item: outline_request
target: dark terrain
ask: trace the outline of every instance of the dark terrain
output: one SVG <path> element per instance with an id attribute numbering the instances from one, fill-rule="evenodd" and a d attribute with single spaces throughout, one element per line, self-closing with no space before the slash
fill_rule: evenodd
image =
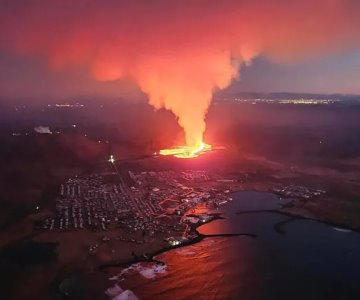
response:
<path id="1" fill-rule="evenodd" d="M 2 284 L 7 297 L 16 284 L 10 279 L 21 269 L 31 273 L 31 268 L 41 268 L 41 264 L 56 260 L 56 244 L 32 244 L 31 237 L 37 233 L 26 225 L 30 219 L 34 224 L 53 212 L 55 204 L 54 199 L 60 184 L 69 178 L 95 169 L 113 154 L 124 170 L 181 169 L 213 169 L 237 180 L 242 189 L 266 190 L 275 185 L 299 185 L 325 190 L 326 194 L 314 200 L 296 199 L 293 207 L 286 208 L 287 213 L 308 216 L 359 230 L 360 194 L 360 105 L 355 101 L 325 105 L 263 104 L 238 103 L 230 101 L 216 101 L 211 107 L 207 117 L 206 142 L 218 146 L 224 146 L 226 150 L 187 161 L 170 158 L 151 159 L 152 154 L 162 148 L 180 144 L 183 139 L 182 132 L 172 114 L 164 110 L 154 111 L 145 102 L 131 103 L 112 100 L 102 101 L 80 99 L 84 105 L 80 107 L 56 107 L 45 104 L 26 106 L 26 102 L 11 106 L 2 103 L 0 113 L 1 126 L 0 135 L 0 188 L 2 192 L 0 218 L 1 270 L 10 275 Z M 24 263 L 27 257 L 22 249 L 43 253 L 43 258 L 34 257 L 34 262 Z M 49 127 L 53 134 L 41 134 L 33 131 L 39 125 Z M 43 290 L 41 295 L 47 295 Z"/>

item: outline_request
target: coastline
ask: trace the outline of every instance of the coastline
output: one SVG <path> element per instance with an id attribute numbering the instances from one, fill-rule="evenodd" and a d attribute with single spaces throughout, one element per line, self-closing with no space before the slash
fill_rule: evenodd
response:
<path id="1" fill-rule="evenodd" d="M 137 263 L 146 262 L 154 263 L 160 265 L 164 265 L 165 263 L 161 261 L 156 259 L 156 255 L 157 256 L 166 252 L 177 249 L 192 245 L 198 243 L 207 238 L 224 237 L 234 237 L 243 236 L 247 237 L 256 238 L 257 235 L 250 233 L 221 234 L 214 234 L 208 235 L 199 233 L 197 229 L 202 226 L 210 223 L 216 220 L 225 219 L 221 213 L 208 213 L 213 217 L 205 222 L 193 224 L 190 227 L 190 234 L 193 234 L 195 237 L 184 241 L 180 244 L 171 246 L 169 245 L 148 253 L 144 253 L 141 255 L 134 255 L 132 259 L 125 261 L 115 261 L 108 263 L 98 265 L 92 270 L 95 271 L 104 272 L 106 269 L 115 267 L 118 268 L 127 268 Z M 74 272 L 69 274 L 65 277 L 58 277 L 53 286 L 57 286 L 57 291 L 64 299 L 68 299 L 70 297 L 65 292 L 61 290 L 61 286 L 62 282 L 68 278 L 77 274 L 79 272 Z"/>
<path id="2" fill-rule="evenodd" d="M 298 206 L 298 200 L 305 200 L 301 198 L 288 198 L 284 197 L 281 199 L 291 201 L 291 206 L 285 205 L 278 209 L 260 210 L 238 211 L 237 214 L 248 213 L 264 212 L 275 213 L 281 214 L 290 218 L 294 218 L 312 221 L 318 222 L 332 227 L 336 227 L 342 229 L 350 230 L 354 232 L 360 232 L 360 226 L 355 225 L 351 222 L 346 223 L 341 221 L 337 221 L 338 218 L 335 217 L 331 218 L 327 217 L 320 212 L 313 212 L 312 209 L 306 206 Z M 234 190 L 231 195 L 241 192 L 253 192 L 270 193 L 275 195 L 281 197 L 278 193 L 267 187 L 259 188 L 253 188 L 249 188 Z M 312 200 L 315 204 L 322 200 L 321 199 L 316 198 Z M 296 206 L 293 205 L 296 203 Z"/>
<path id="3" fill-rule="evenodd" d="M 178 245 L 164 247 L 156 251 L 149 253 L 145 253 L 142 255 L 134 257 L 134 259 L 129 261 L 125 263 L 116 263 L 116 262 L 99 265 L 96 269 L 101 271 L 107 268 L 112 267 L 126 267 L 134 263 L 143 262 L 153 262 L 157 263 L 158 262 L 162 263 L 161 261 L 157 261 L 154 257 L 168 251 L 187 246 L 192 245 L 201 241 L 206 238 L 219 237 L 234 237 L 238 236 L 257 237 L 257 235 L 250 233 L 223 234 L 215 234 L 207 235 L 199 233 L 197 229 L 198 228 L 204 225 L 219 219 L 226 219 L 219 213 L 212 214 L 208 214 L 213 216 L 213 218 L 207 221 L 200 224 L 195 224 L 190 227 L 190 234 L 196 234 L 196 237 L 187 240 Z"/>
<path id="4" fill-rule="evenodd" d="M 257 235 L 250 233 L 220 234 L 208 235 L 199 233 L 198 228 L 204 225 L 219 219 L 225 219 L 222 213 L 207 213 L 212 216 L 212 218 L 203 222 L 189 225 L 190 229 L 189 235 L 193 235 L 193 238 L 184 241 L 178 245 L 169 245 L 161 247 L 155 250 L 138 255 L 134 254 L 132 258 L 127 260 L 121 260 L 109 262 L 97 265 L 93 270 L 94 271 L 104 272 L 107 268 L 127 268 L 135 264 L 143 262 L 148 262 L 160 265 L 164 265 L 165 263 L 157 259 L 156 256 L 172 250 L 178 249 L 198 243 L 207 238 L 216 237 L 234 237 L 238 236 L 257 237 Z M 263 212 L 280 214 L 289 217 L 289 219 L 273 225 L 273 229 L 278 233 L 283 234 L 287 233 L 280 227 L 287 223 L 296 220 L 309 220 L 324 224 L 331 227 L 360 232 L 360 228 L 353 228 L 344 224 L 328 221 L 286 211 L 285 212 L 283 207 L 279 209 L 256 210 L 242 211 L 236 211 L 237 215 L 253 213 L 259 213 Z M 67 278 L 76 274 L 78 272 L 74 272 L 65 277 L 59 278 L 56 285 L 59 293 L 64 299 L 68 299 L 68 296 L 60 290 L 60 284 Z M 242 190 L 234 191 L 232 194 L 240 192 L 250 191 L 259 192 L 258 190 Z"/>

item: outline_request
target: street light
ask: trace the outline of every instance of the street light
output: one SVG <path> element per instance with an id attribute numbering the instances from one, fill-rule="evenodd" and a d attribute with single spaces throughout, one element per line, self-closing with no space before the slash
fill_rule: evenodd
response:
<path id="1" fill-rule="evenodd" d="M 115 160 L 113 155 L 110 155 L 110 157 L 108 161 L 111 163 L 114 163 L 115 161 Z"/>

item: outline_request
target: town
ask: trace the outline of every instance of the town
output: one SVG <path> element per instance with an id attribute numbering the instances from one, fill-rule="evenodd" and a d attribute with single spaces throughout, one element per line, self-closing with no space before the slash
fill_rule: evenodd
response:
<path id="1" fill-rule="evenodd" d="M 172 245 L 178 245 L 179 241 L 189 239 L 191 234 L 190 225 L 210 220 L 209 214 L 202 212 L 221 206 L 232 200 L 229 194 L 230 190 L 214 186 L 214 182 L 222 182 L 217 176 L 212 175 L 207 171 L 197 171 L 189 170 L 180 172 L 170 171 L 144 171 L 140 172 L 128 171 L 126 176 L 119 173 L 114 163 L 114 171 L 105 170 L 105 172 L 78 176 L 68 180 L 60 186 L 59 193 L 56 199 L 56 212 L 54 216 L 44 220 L 37 229 L 51 231 L 64 231 L 79 230 L 85 228 L 95 231 L 106 231 L 118 227 L 127 228 L 132 231 L 140 231 L 143 236 L 152 236 L 157 233 L 168 235 L 167 241 Z M 176 233 L 177 239 L 172 236 Z"/>

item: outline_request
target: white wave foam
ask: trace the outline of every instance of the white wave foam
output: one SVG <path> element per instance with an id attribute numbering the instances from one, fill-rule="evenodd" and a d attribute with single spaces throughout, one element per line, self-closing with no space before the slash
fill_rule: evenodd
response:
<path id="1" fill-rule="evenodd" d="M 110 277 L 109 280 L 116 280 L 118 281 L 122 279 L 123 275 L 131 273 L 137 273 L 147 279 L 155 279 L 158 275 L 162 274 L 166 274 L 166 270 L 167 266 L 165 265 L 155 264 L 145 265 L 141 263 L 137 263 L 132 265 L 129 267 L 122 270 L 118 275 Z M 138 300 L 137 296 L 130 290 L 123 290 L 117 283 L 115 285 L 107 289 L 105 292 L 106 295 L 113 300 Z"/>
<path id="2" fill-rule="evenodd" d="M 166 265 L 155 265 L 151 267 L 141 267 L 140 265 L 139 273 L 144 277 L 148 279 L 152 279 L 156 278 L 158 274 L 166 274 Z"/>
<path id="3" fill-rule="evenodd" d="M 119 280 L 119 277 L 116 275 L 109 278 L 110 281 L 115 281 Z"/>
<path id="4" fill-rule="evenodd" d="M 124 291 L 119 285 L 115 284 L 115 285 L 107 289 L 105 292 L 106 295 L 113 300 L 138 300 L 137 296 L 130 290 L 126 290 Z"/>
<path id="5" fill-rule="evenodd" d="M 144 265 L 141 263 L 136 263 L 127 268 L 123 269 L 119 274 L 108 279 L 113 280 L 119 280 L 123 275 L 131 273 L 131 272 L 138 273 L 144 277 L 148 279 L 152 279 L 156 278 L 159 274 L 166 274 L 166 270 L 167 266 L 164 264 L 165 265 L 154 264 L 148 265 Z"/>
<path id="6" fill-rule="evenodd" d="M 183 248 L 178 250 L 177 249 L 177 253 L 181 255 L 190 256 L 191 256 L 193 255 L 197 253 L 195 252 L 185 248 Z"/>
<path id="7" fill-rule="evenodd" d="M 115 285 L 109 288 L 105 291 L 105 294 L 110 297 L 114 297 L 122 293 L 123 291 L 123 290 L 119 285 L 115 284 Z"/>
<path id="8" fill-rule="evenodd" d="M 130 290 L 125 290 L 125 291 L 113 298 L 112 300 L 138 300 L 137 296 Z"/>
<path id="9" fill-rule="evenodd" d="M 341 232 L 347 233 L 352 232 L 352 230 L 344 228 L 333 227 L 334 230 Z"/>

